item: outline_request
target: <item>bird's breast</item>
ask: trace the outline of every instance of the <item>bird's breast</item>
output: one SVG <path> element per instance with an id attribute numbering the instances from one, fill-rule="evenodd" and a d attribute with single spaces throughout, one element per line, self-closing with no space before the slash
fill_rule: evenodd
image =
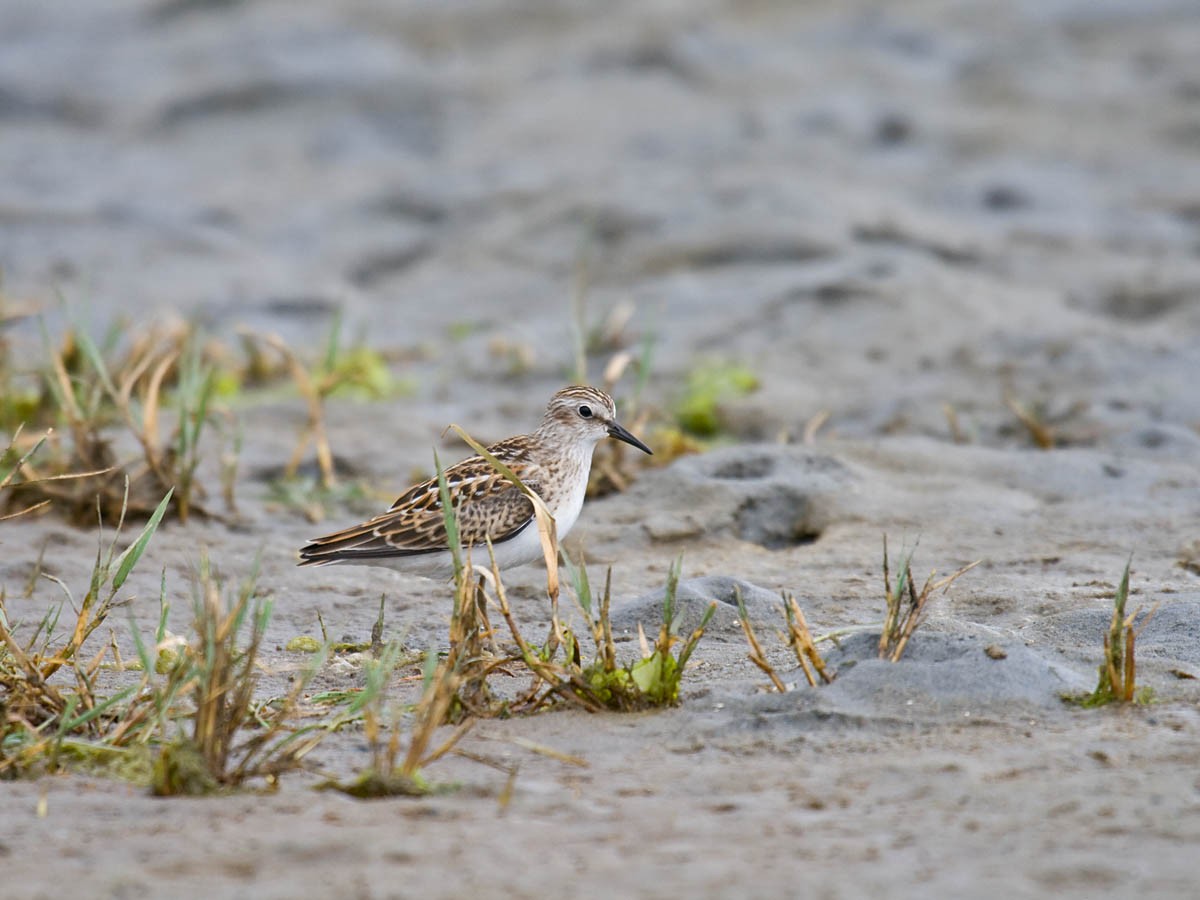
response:
<path id="1" fill-rule="evenodd" d="M 557 481 L 559 487 L 550 497 L 543 497 L 556 523 L 556 532 L 559 539 L 565 537 L 579 517 L 585 498 L 590 470 L 590 455 L 557 476 L 553 481 Z"/>

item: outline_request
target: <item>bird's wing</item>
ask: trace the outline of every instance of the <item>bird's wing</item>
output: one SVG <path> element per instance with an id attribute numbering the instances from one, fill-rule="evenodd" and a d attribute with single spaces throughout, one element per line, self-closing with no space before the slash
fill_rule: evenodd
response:
<path id="1" fill-rule="evenodd" d="M 300 551 L 304 563 L 313 564 L 346 560 L 409 556 L 448 550 L 449 545 L 437 479 L 433 478 L 410 488 L 384 513 L 358 525 L 314 540 Z M 514 485 L 481 457 L 471 457 L 445 470 L 447 485 L 456 508 L 461 544 L 465 547 L 485 543 L 488 537 L 495 545 L 511 539 L 529 524 L 534 514 L 532 502 Z M 523 459 L 509 459 L 507 464 L 522 482 L 538 492 L 540 469 Z"/>

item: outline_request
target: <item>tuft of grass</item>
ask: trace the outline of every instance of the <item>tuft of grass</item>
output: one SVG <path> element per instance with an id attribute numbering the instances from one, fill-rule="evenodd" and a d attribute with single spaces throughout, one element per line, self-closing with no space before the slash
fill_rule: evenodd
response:
<path id="1" fill-rule="evenodd" d="M 552 611 L 552 619 L 555 624 L 551 637 L 556 641 L 561 639 L 557 616 L 560 590 L 558 561 L 559 550 L 555 520 L 540 496 L 525 484 L 513 471 L 457 425 L 453 424 L 448 427 L 457 433 L 469 446 L 529 499 L 534 509 L 535 518 L 547 570 L 547 595 Z M 444 511 L 451 511 L 448 493 L 444 491 L 444 478 L 439 469 L 439 490 L 443 492 L 441 498 Z M 448 521 L 448 533 L 451 537 L 451 547 L 457 546 L 458 538 L 457 524 L 451 534 Z M 455 555 L 456 583 L 461 573 L 462 560 Z"/>
<path id="2" fill-rule="evenodd" d="M 1114 702 L 1146 704 L 1154 698 L 1150 687 L 1136 688 L 1136 639 L 1152 618 L 1157 607 L 1142 617 L 1140 608 L 1126 616 L 1132 555 L 1125 566 L 1121 580 L 1114 595 L 1114 607 L 1110 626 L 1104 637 L 1104 659 L 1100 666 L 1097 688 L 1090 694 L 1074 699 L 1085 708 L 1099 707 Z"/>
<path id="3" fill-rule="evenodd" d="M 734 398 L 747 395 L 758 389 L 760 383 L 756 375 L 744 366 L 732 363 L 714 362 L 694 369 L 688 376 L 683 395 L 679 399 L 674 410 L 676 422 L 687 433 L 701 437 L 710 438 L 716 436 L 724 429 L 720 414 L 720 404 Z"/>
<path id="4" fill-rule="evenodd" d="M 424 655 L 422 696 L 413 709 L 407 731 L 407 746 L 401 753 L 404 731 L 401 706 L 388 701 L 387 687 L 397 666 L 414 662 L 397 641 L 382 643 L 383 604 L 372 635 L 371 649 L 374 657 L 364 663 L 365 688 L 353 698 L 347 715 L 360 714 L 372 761 L 355 779 L 347 782 L 328 781 L 322 786 L 362 798 L 423 795 L 437 789 L 426 780 L 423 769 L 453 750 L 472 724 L 472 715 L 493 715 L 498 708 L 486 684 L 492 661 L 485 647 L 492 637 L 486 617 L 486 598 L 460 542 L 457 518 L 442 467 L 435 452 L 435 463 L 448 541 L 454 563 L 455 596 L 449 631 L 450 648 L 443 659 L 432 649 Z M 436 741 L 438 729 L 454 720 L 459 725 L 445 740 Z"/>
<path id="5" fill-rule="evenodd" d="M 1044 450 L 1053 449 L 1058 443 L 1057 437 L 1040 410 L 1030 408 L 1017 399 L 1015 395 L 1007 391 L 1004 396 L 1004 402 L 1019 422 L 1027 431 L 1031 439 L 1038 448 Z"/>
<path id="6" fill-rule="evenodd" d="M 457 692 L 449 711 L 456 718 L 471 715 L 491 715 L 496 703 L 486 680 L 490 670 L 488 645 L 493 644 L 493 633 L 487 614 L 487 599 L 481 575 L 477 581 L 470 560 L 470 547 L 465 552 L 461 542 L 456 509 L 453 504 L 444 471 L 435 451 L 435 465 L 445 526 L 453 564 L 454 599 L 449 630 L 450 649 L 446 659 L 447 679 L 454 678 Z M 515 475 L 509 471 L 510 476 L 519 483 Z"/>
<path id="7" fill-rule="evenodd" d="M 825 662 L 816 648 L 816 641 L 812 636 L 802 610 L 792 593 L 784 592 L 782 598 L 784 602 L 785 616 L 787 627 L 787 639 L 810 686 L 816 686 L 818 676 L 824 683 L 831 683 L 835 675 L 827 670 Z"/>
<path id="8" fill-rule="evenodd" d="M 295 351 L 278 335 L 242 335 L 245 345 L 253 347 L 260 343 L 278 355 L 306 403 L 307 418 L 292 454 L 284 469 L 285 480 L 294 480 L 310 444 L 314 450 L 319 472 L 319 485 L 322 490 L 331 491 L 338 481 L 325 422 L 325 403 L 332 395 L 347 394 L 368 399 L 381 399 L 392 395 L 403 388 L 394 378 L 382 354 L 361 344 L 343 349 L 341 335 L 342 324 L 340 312 L 335 318 L 322 357 L 314 363 L 306 365 Z M 273 367 L 263 362 L 264 370 L 270 372 Z"/>
<path id="9" fill-rule="evenodd" d="M 534 684 L 518 706 L 527 705 L 537 693 L 538 683 L 546 676 L 553 677 L 553 658 L 564 639 L 558 613 L 560 587 L 558 561 L 559 553 L 555 521 L 539 495 L 525 484 L 514 472 L 457 425 L 450 425 L 451 429 L 530 500 L 533 507 L 547 573 L 546 593 L 551 607 L 551 629 L 545 646 L 535 653 L 524 639 L 512 618 L 490 540 L 486 546 L 491 566 L 473 565 L 470 558 L 472 547 L 462 548 L 456 510 L 452 504 L 442 468 L 435 455 L 441 503 L 454 565 L 455 598 L 450 630 L 450 652 L 448 660 L 461 678 L 455 712 L 477 715 L 507 715 L 510 705 L 496 702 L 488 686 L 488 677 L 513 659 L 495 657 L 487 648 L 494 645 L 493 632 L 487 614 L 490 599 L 487 588 L 489 583 L 520 650 L 520 656 L 534 675 Z"/>
<path id="10" fill-rule="evenodd" d="M 831 683 L 834 677 L 828 670 L 824 660 L 815 646 L 816 641 L 812 636 L 801 608 L 793 595 L 783 591 L 782 596 L 787 633 L 781 635 L 795 654 L 798 663 L 810 686 L 816 686 L 818 677 L 825 683 Z M 767 675 L 776 691 L 782 693 L 787 691 L 787 687 L 767 658 L 753 629 L 739 589 L 736 593 L 739 620 L 750 647 L 748 658 Z"/>
<path id="11" fill-rule="evenodd" d="M 112 607 L 111 599 L 139 556 L 158 521 L 154 519 L 122 555 L 101 558 L 91 593 L 104 598 L 100 604 L 82 603 L 70 641 L 51 656 L 32 647 L 42 634 L 41 647 L 47 645 L 58 618 L 53 610 L 25 647 L 15 642 L 0 601 L 0 635 L 6 652 L 0 650 L 0 683 L 5 689 L 4 715 L 0 723 L 0 776 L 27 776 L 68 766 L 112 774 L 147 784 L 157 795 L 201 794 L 228 789 L 260 777 L 273 786 L 281 773 L 300 767 L 302 758 L 340 721 L 295 727 L 302 694 L 326 657 L 320 653 L 283 698 L 262 703 L 255 700 L 258 654 L 270 611 L 269 602 L 249 602 L 254 593 L 254 576 L 245 579 L 233 599 L 226 601 L 221 582 L 206 559 L 201 560 L 194 591 L 195 637 L 191 642 L 168 634 L 165 575 L 160 596 L 160 617 L 152 645 L 133 629 L 139 659 L 125 665 L 112 641 L 113 669 L 141 672 L 140 680 L 103 699 L 95 691 L 95 680 L 109 645 L 84 664 L 76 651 Z M 76 678 L 74 690 L 53 686 L 48 679 L 55 668 L 69 665 Z M 248 624 L 251 637 L 243 642 L 240 634 Z"/>
<path id="12" fill-rule="evenodd" d="M 21 468 L 42 448 L 50 434 L 44 435 L 22 453 L 17 448 L 23 429 L 23 425 L 18 425 L 7 447 L 0 456 L 0 492 L 9 489 Z M 0 516 L 0 521 L 17 518 L 36 511 L 49 504 L 50 500 L 42 500 L 25 507 Z M 39 558 L 39 570 L 41 561 Z"/>
<path id="13" fill-rule="evenodd" d="M 379 657 L 364 664 L 365 686 L 354 705 L 362 711 L 364 731 L 371 754 L 371 763 L 358 777 L 346 783 L 329 782 L 322 786 L 361 798 L 425 795 L 438 789 L 425 778 L 423 769 L 455 748 L 472 723 L 468 720 L 455 729 L 445 740 L 435 744 L 434 739 L 438 730 L 446 721 L 457 694 L 459 677 L 451 660 L 440 660 L 432 649 L 426 654 L 421 698 L 413 710 L 407 746 L 401 756 L 401 717 L 397 706 L 387 704 L 387 686 L 404 653 L 398 642 L 390 642 Z M 384 721 L 391 721 L 384 739 Z"/>
<path id="14" fill-rule="evenodd" d="M 184 521 L 192 512 L 206 514 L 201 502 L 204 492 L 195 477 L 202 455 L 201 441 L 212 419 L 217 373 L 193 328 L 151 328 L 133 335 L 123 356 L 117 353 L 117 329 L 99 342 L 76 323 L 57 348 L 45 337 L 47 361 L 42 377 L 43 389 L 28 421 L 54 426 L 47 459 L 39 465 L 28 459 L 18 467 L 22 482 L 14 485 L 13 499 L 56 502 L 76 523 L 89 521 L 98 494 L 101 512 L 112 519 L 120 513 L 131 517 L 148 517 L 165 491 L 173 490 L 172 513 Z M 140 458 L 120 459 L 113 447 L 110 430 L 119 426 L 140 446 Z M 165 437 L 159 423 L 166 408 L 173 413 L 174 429 Z M 225 493 L 232 500 L 232 482 Z"/>
<path id="15" fill-rule="evenodd" d="M 904 557 L 895 583 L 890 578 L 887 538 L 884 534 L 883 543 L 883 572 L 886 600 L 886 615 L 881 631 L 879 645 L 879 658 L 899 662 L 914 632 L 924 619 L 929 601 L 937 591 L 946 589 L 961 576 L 979 564 L 981 560 L 974 561 L 938 581 L 934 581 L 936 570 L 930 574 L 918 592 L 911 570 L 911 561 L 915 548 Z"/>
<path id="16" fill-rule="evenodd" d="M 747 658 L 768 676 L 775 691 L 782 693 L 787 692 L 787 687 L 772 664 L 768 661 L 760 643 L 752 627 L 740 590 L 736 589 L 736 595 L 739 619 L 742 628 L 750 648 Z"/>
<path id="17" fill-rule="evenodd" d="M 125 714 L 121 704 L 133 694 L 137 687 L 128 688 L 107 699 L 99 697 L 94 683 L 109 647 L 104 647 L 88 661 L 79 659 L 81 647 L 123 601 L 117 597 L 162 520 L 172 497 L 169 492 L 161 501 L 140 533 L 124 550 L 117 552 L 123 516 L 109 545 L 101 538 L 87 591 L 78 605 L 66 585 L 52 578 L 66 593 L 66 603 L 75 609 L 75 620 L 65 640 L 57 636 L 64 604 L 48 610 L 25 643 L 18 641 L 0 589 L 0 688 L 4 689 L 0 721 L 0 776 L 54 769 L 65 741 L 77 737 L 98 737 Z M 68 669 L 74 677 L 74 690 L 50 680 L 62 669 Z"/>
<path id="18" fill-rule="evenodd" d="M 165 683 L 150 681 L 146 695 L 158 714 L 158 727 L 145 730 L 146 739 L 157 730 L 162 744 L 154 765 L 151 789 L 158 796 L 203 794 L 240 785 L 251 779 L 264 779 L 273 786 L 280 774 L 302 767 L 302 760 L 327 733 L 315 725 L 294 729 L 287 723 L 295 715 L 302 693 L 326 658 L 320 652 L 282 701 L 264 710 L 255 701 L 260 651 L 272 610 L 271 601 L 257 596 L 257 564 L 232 592 L 204 553 L 193 578 L 193 639 L 165 661 L 153 658 L 139 637 L 138 648 L 144 671 L 167 668 Z M 190 710 L 181 716 L 171 712 L 178 697 L 190 698 Z M 190 719 L 190 728 L 179 727 Z"/>
<path id="19" fill-rule="evenodd" d="M 623 666 L 617 661 L 609 613 L 611 601 L 611 569 L 607 572 L 604 591 L 597 604 L 593 598 L 585 566 L 567 563 L 577 603 L 587 619 L 596 651 L 593 661 L 579 672 L 588 689 L 580 695 L 608 709 L 627 711 L 677 704 L 684 670 L 716 610 L 716 602 L 710 604 L 696 629 L 685 638 L 678 634 L 677 590 L 682 568 L 682 558 L 673 561 L 668 571 L 660 629 L 652 645 L 638 625 L 642 657 Z M 681 645 L 678 653 L 671 653 L 676 644 Z"/>
<path id="20" fill-rule="evenodd" d="M 575 596 L 588 621 L 596 649 L 595 658 L 585 669 L 577 637 L 562 626 L 559 614 L 559 551 L 554 520 L 540 497 L 507 467 L 457 425 L 450 426 L 461 438 L 528 497 L 533 506 L 547 570 L 546 592 L 551 612 L 551 629 L 543 647 L 528 642 L 514 618 L 492 545 L 488 541 L 489 567 L 471 563 L 472 548 L 461 548 L 457 518 L 440 464 L 436 459 L 445 526 L 454 561 L 455 600 L 450 629 L 450 648 L 445 663 L 457 675 L 456 700 L 450 707 L 452 715 L 493 716 L 532 712 L 560 702 L 595 712 L 605 709 L 630 710 L 677 703 L 683 670 L 716 609 L 713 603 L 692 635 L 682 639 L 677 632 L 676 594 L 681 563 L 673 564 L 668 575 L 662 623 L 653 646 L 642 636 L 643 657 L 624 666 L 617 662 L 609 617 L 610 580 L 599 605 L 594 605 L 584 566 L 565 561 Z M 489 676 L 522 663 L 532 676 L 531 686 L 514 701 L 499 701 L 488 687 Z M 498 608 L 517 650 L 514 656 L 496 656 L 493 630 L 486 614 L 489 607 Z"/>

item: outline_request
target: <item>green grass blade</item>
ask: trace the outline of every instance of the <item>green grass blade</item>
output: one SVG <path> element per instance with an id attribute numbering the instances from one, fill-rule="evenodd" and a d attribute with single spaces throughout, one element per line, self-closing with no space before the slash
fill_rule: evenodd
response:
<path id="1" fill-rule="evenodd" d="M 155 661 L 151 656 L 149 650 L 131 614 L 130 621 L 130 630 L 134 640 L 136 651 L 144 673 L 151 674 L 155 672 Z"/>
<path id="2" fill-rule="evenodd" d="M 160 643 L 164 640 L 166 633 L 166 627 L 169 608 L 169 604 L 166 599 L 167 595 L 166 582 L 166 568 L 164 566 L 161 572 L 160 593 L 160 613 L 159 620 L 156 631 L 156 643 Z"/>
<path id="3" fill-rule="evenodd" d="M 439 658 L 436 647 L 431 646 L 425 655 L 422 668 L 422 697 L 428 692 L 435 676 L 439 662 Z"/>
<path id="4" fill-rule="evenodd" d="M 102 715 L 109 709 L 121 702 L 138 690 L 141 685 L 135 684 L 127 687 L 101 702 L 91 709 L 78 716 L 68 717 L 64 716 L 63 727 L 66 733 L 73 732 Z"/>
<path id="5" fill-rule="evenodd" d="M 676 606 L 676 594 L 682 570 L 682 554 L 670 564 L 664 595 L 663 610 L 663 621 L 667 625 L 669 633 L 674 634 L 676 630 L 678 614 Z"/>
<path id="6" fill-rule="evenodd" d="M 636 375 L 634 391 L 634 397 L 639 403 L 644 393 L 652 369 L 654 354 L 658 339 L 657 330 L 657 320 L 650 323 L 642 338 Z"/>
<path id="7" fill-rule="evenodd" d="M 1125 611 L 1129 589 L 1129 582 L 1132 559 L 1132 554 L 1131 554 L 1124 568 L 1123 574 L 1114 598 L 1114 605 L 1118 618 L 1123 621 L 1125 616 Z"/>
<path id="8" fill-rule="evenodd" d="M 114 591 L 119 590 L 142 555 L 163 517 L 174 492 L 174 487 L 167 492 L 138 537 L 116 560 L 117 569 L 112 582 Z"/>
<path id="9" fill-rule="evenodd" d="M 453 505 L 447 481 L 435 449 L 434 459 L 437 476 L 439 495 L 447 536 L 448 544 L 452 557 L 456 585 L 461 577 L 463 569 L 462 553 L 456 511 Z"/>
<path id="10" fill-rule="evenodd" d="M 697 628 L 681 649 L 678 658 L 678 667 L 681 673 L 695 649 L 698 645 L 701 637 L 716 612 L 717 604 L 714 600 L 706 610 Z M 740 605 L 740 613 L 744 613 L 744 604 Z M 739 603 L 741 598 L 739 593 Z"/>
<path id="11" fill-rule="evenodd" d="M 44 434 L 35 444 L 32 448 L 22 455 L 16 463 L 0 477 L 0 488 L 6 487 L 10 481 L 20 469 L 43 445 L 47 438 Z M 13 436 L 11 441 L 15 442 L 23 426 L 19 426 Z"/>
<path id="12" fill-rule="evenodd" d="M 76 340 L 81 351 L 91 365 L 104 387 L 111 397 L 118 397 L 117 389 L 111 378 L 101 352 L 96 344 L 84 329 L 76 329 Z"/>
<path id="13" fill-rule="evenodd" d="M 593 616 L 593 598 L 585 563 L 581 556 L 580 562 L 577 566 L 565 552 L 562 557 L 572 584 L 573 589 L 580 607 L 590 620 Z"/>

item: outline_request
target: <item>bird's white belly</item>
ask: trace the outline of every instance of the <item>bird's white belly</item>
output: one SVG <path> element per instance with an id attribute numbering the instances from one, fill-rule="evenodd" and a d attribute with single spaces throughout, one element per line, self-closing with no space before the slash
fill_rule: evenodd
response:
<path id="1" fill-rule="evenodd" d="M 557 538 L 561 541 L 571 529 L 579 517 L 585 497 L 588 481 L 588 472 L 591 467 L 586 467 L 581 478 L 576 478 L 568 491 L 565 492 L 556 506 L 550 510 L 555 519 Z"/>
<path id="2" fill-rule="evenodd" d="M 543 560 L 544 554 L 536 517 L 522 531 L 509 540 L 494 546 L 496 562 L 502 570 Z M 587 484 L 587 471 L 582 478 L 576 478 L 570 488 L 561 495 L 554 506 L 547 506 L 555 520 L 556 537 L 560 542 L 578 520 L 585 499 Z M 486 546 L 473 548 L 472 563 L 490 566 Z"/>
<path id="3" fill-rule="evenodd" d="M 364 560 L 362 564 L 386 568 L 405 573 L 439 579 L 453 576 L 453 558 L 448 550 L 408 556 L 398 556 Z M 536 521 L 533 521 L 514 537 L 499 544 L 493 545 L 493 550 L 498 567 L 502 570 L 530 563 L 544 558 Z M 491 560 L 486 543 L 463 549 L 463 563 L 491 569 Z"/>

